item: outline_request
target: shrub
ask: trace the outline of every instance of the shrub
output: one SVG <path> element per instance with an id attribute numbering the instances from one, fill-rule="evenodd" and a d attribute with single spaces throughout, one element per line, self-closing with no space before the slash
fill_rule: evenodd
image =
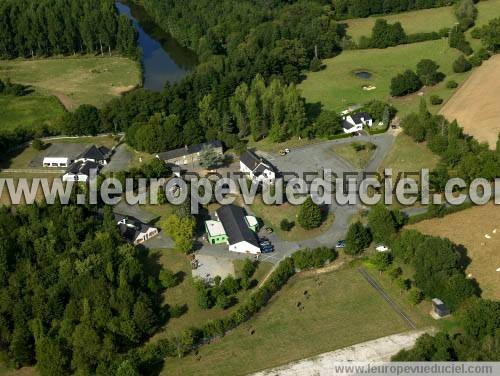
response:
<path id="1" fill-rule="evenodd" d="M 414 71 L 410 70 L 406 70 L 403 74 L 399 74 L 392 78 L 390 88 L 390 92 L 392 96 L 402 96 L 418 91 L 422 87 L 422 83 L 420 79 Z"/>
<path id="2" fill-rule="evenodd" d="M 452 80 L 451 80 L 446 83 L 446 88 L 451 89 L 457 88 L 458 87 L 458 83 L 456 81 Z"/>
<path id="3" fill-rule="evenodd" d="M 301 226 L 305 229 L 311 229 L 316 228 L 320 226 L 322 222 L 322 215 L 320 207 L 314 203 L 311 197 L 308 197 L 304 203 L 300 207 L 298 215 L 298 221 Z"/>
<path id="4" fill-rule="evenodd" d="M 414 287 L 410 289 L 410 290 L 408 298 L 411 303 L 415 305 L 419 304 L 422 300 L 423 300 L 424 296 L 423 292 L 419 289 L 415 287 Z"/>
<path id="5" fill-rule="evenodd" d="M 346 241 L 345 254 L 356 255 L 362 252 L 366 248 L 368 247 L 372 240 L 370 232 L 361 222 L 356 222 L 350 226 L 348 232 L 346 236 Z"/>
<path id="6" fill-rule="evenodd" d="M 453 71 L 456 73 L 463 73 L 469 71 L 472 67 L 471 63 L 462 55 L 461 55 L 454 61 L 453 66 Z"/>
<path id="7" fill-rule="evenodd" d="M 443 99 L 438 96 L 439 95 L 431 95 L 430 99 L 430 103 L 433 105 L 439 105 L 443 103 Z"/>
<path id="8" fill-rule="evenodd" d="M 308 249 L 299 250 L 292 255 L 293 262 L 295 267 L 300 270 L 303 270 L 321 267 L 327 263 L 335 260 L 337 256 L 337 252 L 333 249 L 325 247 L 321 247 L 312 250 Z"/>
<path id="9" fill-rule="evenodd" d="M 182 316 L 183 314 L 187 312 L 188 308 L 186 304 L 182 304 L 184 305 L 177 305 L 169 306 L 169 310 L 168 310 L 170 318 L 178 318 Z"/>
<path id="10" fill-rule="evenodd" d="M 33 140 L 32 145 L 35 150 L 40 151 L 44 149 L 45 145 L 39 138 Z"/>
<path id="11" fill-rule="evenodd" d="M 310 64 L 310 68 L 309 66 L 310 71 L 315 72 L 320 71 L 322 67 L 322 63 L 321 60 L 316 57 L 315 57 L 311 60 Z"/>
<path id="12" fill-rule="evenodd" d="M 365 145 L 358 142 L 353 142 L 351 145 L 353 149 L 357 152 L 359 152 L 363 150 L 365 150 L 366 146 Z"/>
<path id="13" fill-rule="evenodd" d="M 179 282 L 177 276 L 171 270 L 164 268 L 160 271 L 159 276 L 159 278 L 161 283 L 164 288 L 171 288 L 176 286 Z"/>
<path id="14" fill-rule="evenodd" d="M 282 231 L 289 231 L 294 227 L 295 223 L 295 222 L 287 220 L 289 219 L 284 218 L 280 223 L 280 227 Z"/>

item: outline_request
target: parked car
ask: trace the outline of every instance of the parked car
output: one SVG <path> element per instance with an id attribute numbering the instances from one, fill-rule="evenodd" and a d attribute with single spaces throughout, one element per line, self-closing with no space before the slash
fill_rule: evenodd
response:
<path id="1" fill-rule="evenodd" d="M 390 250 L 391 249 L 387 246 L 383 244 L 378 244 L 375 249 L 376 249 L 377 252 L 389 252 Z"/>
<path id="2" fill-rule="evenodd" d="M 290 153 L 290 149 L 289 148 L 285 148 L 284 151 L 286 154 Z"/>
<path id="3" fill-rule="evenodd" d="M 261 246 L 261 252 L 264 253 L 272 253 L 274 251 L 274 247 L 272 246 Z"/>
<path id="4" fill-rule="evenodd" d="M 346 244 L 345 240 L 339 240 L 336 244 L 336 246 L 334 247 L 339 248 L 345 248 Z"/>
<path id="5" fill-rule="evenodd" d="M 266 246 L 273 245 L 268 241 L 261 241 L 259 244 L 262 246 Z"/>

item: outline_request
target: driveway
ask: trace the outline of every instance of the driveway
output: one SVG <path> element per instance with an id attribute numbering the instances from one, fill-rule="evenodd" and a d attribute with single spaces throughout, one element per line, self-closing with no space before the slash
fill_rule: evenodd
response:
<path id="1" fill-rule="evenodd" d="M 131 152 L 128 151 L 125 144 L 120 144 L 115 150 L 111 157 L 110 161 L 107 165 L 103 167 L 102 172 L 105 173 L 111 172 L 126 171 L 133 156 Z"/>

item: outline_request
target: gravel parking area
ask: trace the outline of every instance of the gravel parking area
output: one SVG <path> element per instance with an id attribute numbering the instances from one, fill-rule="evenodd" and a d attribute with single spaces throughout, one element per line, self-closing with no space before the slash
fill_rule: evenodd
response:
<path id="1" fill-rule="evenodd" d="M 235 275 L 233 260 L 221 256 L 221 257 L 203 254 L 197 254 L 196 259 L 198 260 L 199 264 L 198 268 L 192 271 L 193 277 L 196 277 L 209 280 L 213 279 L 215 276 L 219 276 L 223 279 L 230 275 Z"/>

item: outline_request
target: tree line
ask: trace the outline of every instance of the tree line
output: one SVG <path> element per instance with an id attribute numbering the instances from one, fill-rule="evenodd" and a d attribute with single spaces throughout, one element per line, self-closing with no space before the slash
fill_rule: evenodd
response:
<path id="1" fill-rule="evenodd" d="M 61 54 L 94 53 L 98 52 L 102 54 L 116 50 L 125 55 L 138 58 L 137 39 L 137 34 L 130 21 L 124 16 L 119 16 L 112 0 L 40 0 L 4 0 L 0 5 L 0 57 L 5 58 L 30 57 L 42 57 Z"/>
<path id="2" fill-rule="evenodd" d="M 393 0 L 389 1 L 375 0 L 333 0 L 333 10 L 336 18 L 339 19 L 356 18 L 367 17 L 371 15 L 375 15 L 397 13 L 414 10 L 431 8 L 445 6 L 455 3 L 458 0 Z"/>

